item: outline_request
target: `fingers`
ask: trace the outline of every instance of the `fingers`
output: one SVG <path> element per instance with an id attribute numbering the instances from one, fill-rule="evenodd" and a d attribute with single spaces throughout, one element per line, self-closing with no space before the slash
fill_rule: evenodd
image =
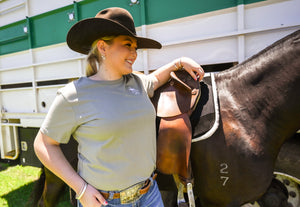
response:
<path id="1" fill-rule="evenodd" d="M 204 71 L 201 66 L 193 68 L 192 69 L 187 71 L 194 79 L 195 80 L 200 82 L 203 78 L 204 76 Z"/>
<path id="2" fill-rule="evenodd" d="M 198 75 L 192 71 L 188 70 L 186 70 L 192 77 L 196 82 L 198 79 Z"/>
<path id="3" fill-rule="evenodd" d="M 97 195 L 96 193 L 96 197 L 99 202 L 104 206 L 108 205 L 108 203 L 99 192 Z"/>
<path id="4" fill-rule="evenodd" d="M 200 81 L 202 80 L 205 74 L 205 73 L 202 67 L 199 65 L 200 68 L 198 68 L 197 76 L 197 80 Z"/>
<path id="5" fill-rule="evenodd" d="M 197 63 L 193 60 L 189 58 L 186 57 L 182 57 L 181 60 L 182 65 L 184 68 L 194 79 L 195 80 L 201 81 L 203 78 L 205 73 L 204 72 L 203 68 Z"/>
<path id="6" fill-rule="evenodd" d="M 98 190 L 93 187 L 94 186 L 89 185 L 88 186 L 85 193 L 80 200 L 81 204 L 85 207 L 93 207 L 98 206 L 96 207 L 104 206 L 108 205 L 107 201 L 105 200 Z"/>

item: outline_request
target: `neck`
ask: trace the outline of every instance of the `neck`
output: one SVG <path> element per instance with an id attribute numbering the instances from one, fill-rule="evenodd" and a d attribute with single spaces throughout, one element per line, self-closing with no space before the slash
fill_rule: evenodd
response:
<path id="1" fill-rule="evenodd" d="M 103 65 L 101 65 L 100 68 L 96 74 L 92 76 L 90 76 L 91 79 L 96 80 L 101 80 L 110 81 L 117 80 L 121 78 L 122 78 L 122 74 L 117 73 L 112 70 L 108 68 Z"/>
<path id="2" fill-rule="evenodd" d="M 299 129 L 300 117 L 299 99 L 300 77 L 300 45 L 299 40 L 300 32 L 296 35 L 298 42 L 290 37 L 279 41 L 245 62 L 229 70 L 216 75 L 217 86 L 219 91 L 220 107 L 230 113 L 238 120 L 248 133 L 256 132 L 257 139 L 276 139 L 277 145 L 281 144 Z"/>

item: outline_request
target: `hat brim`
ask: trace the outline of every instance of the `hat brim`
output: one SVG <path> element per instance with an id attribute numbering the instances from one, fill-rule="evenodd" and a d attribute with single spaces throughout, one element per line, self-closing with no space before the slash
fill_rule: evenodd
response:
<path id="1" fill-rule="evenodd" d="M 93 42 L 101 37 L 107 36 L 120 35 L 126 35 L 134 37 L 137 39 L 137 49 L 146 48 L 160 49 L 162 46 L 160 43 L 152 39 L 137 36 L 129 30 L 122 25 L 116 22 L 112 21 L 108 19 L 98 18 L 89 18 L 80 21 L 73 25 L 69 31 L 67 35 L 67 39 L 66 40 L 69 47 L 73 50 L 80 53 L 84 54 L 88 54 L 91 48 Z"/>

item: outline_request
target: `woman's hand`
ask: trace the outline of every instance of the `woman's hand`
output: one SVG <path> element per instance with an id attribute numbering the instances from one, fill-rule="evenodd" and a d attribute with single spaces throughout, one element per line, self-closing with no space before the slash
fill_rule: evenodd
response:
<path id="1" fill-rule="evenodd" d="M 186 57 L 181 57 L 161 67 L 149 75 L 151 75 L 155 77 L 154 86 L 154 90 L 155 90 L 164 84 L 169 80 L 170 76 L 170 72 L 178 70 L 182 68 L 183 68 L 190 74 L 192 78 L 200 82 L 203 79 L 204 75 L 204 71 L 200 65 L 190 58 Z"/>
<path id="2" fill-rule="evenodd" d="M 106 200 L 103 197 L 98 190 L 97 190 L 92 186 L 88 184 L 86 190 L 80 199 L 80 203 L 84 206 L 82 207 L 95 207 L 106 206 L 108 204 Z"/>
<path id="3" fill-rule="evenodd" d="M 176 61 L 173 66 L 176 66 L 179 70 L 181 67 L 183 68 L 196 80 L 201 81 L 203 78 L 205 73 L 204 72 L 204 71 L 200 65 L 190 58 L 186 57 L 182 57 L 174 61 Z"/>

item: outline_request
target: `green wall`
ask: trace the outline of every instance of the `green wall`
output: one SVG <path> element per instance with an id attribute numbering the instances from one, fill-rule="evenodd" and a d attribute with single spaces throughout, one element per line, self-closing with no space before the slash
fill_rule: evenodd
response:
<path id="1" fill-rule="evenodd" d="M 0 28 L 0 55 L 28 49 L 30 47 L 28 43 L 28 34 L 24 33 L 23 28 L 23 27 L 27 25 L 27 20 L 23 20 L 9 25 L 4 26 Z"/>
<path id="2" fill-rule="evenodd" d="M 29 17 L 21 21 L 0 27 L 0 55 L 2 55 L 16 52 L 50 45 L 65 42 L 66 35 L 71 26 L 79 20 L 95 16 L 96 13 L 104 8 L 116 6 L 127 9 L 132 15 L 135 21 L 136 28 L 144 24 L 148 25 L 189 16 L 208 12 L 237 6 L 239 4 L 249 4 L 263 0 L 184 0 L 140 0 L 140 4 L 129 6 L 130 0 L 87 0 L 79 2 L 74 2 L 73 4 L 35 16 Z M 68 13 L 72 12 L 75 12 L 75 21 L 68 21 Z M 26 25 L 28 29 L 28 33 L 24 33 L 23 29 Z"/>

